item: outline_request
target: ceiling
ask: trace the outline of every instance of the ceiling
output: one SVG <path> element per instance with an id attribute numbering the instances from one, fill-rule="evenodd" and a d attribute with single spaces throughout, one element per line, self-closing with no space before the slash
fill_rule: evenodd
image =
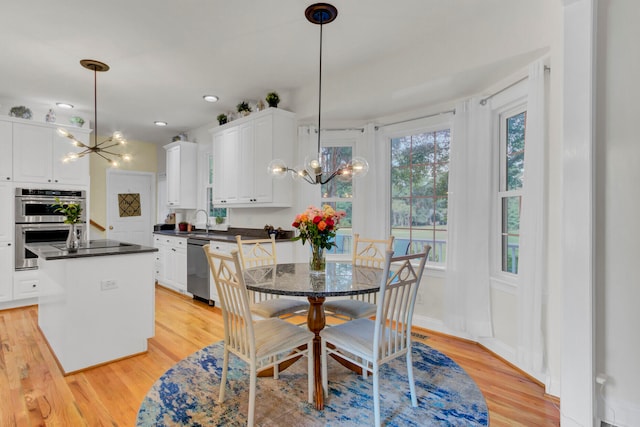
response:
<path id="1" fill-rule="evenodd" d="M 165 144 L 180 132 L 215 123 L 216 115 L 232 111 L 241 100 L 256 102 L 272 90 L 280 93 L 282 107 L 296 112 L 302 121 L 317 117 L 319 26 L 310 24 L 303 14 L 309 3 L 298 0 L 127 0 L 91 1 L 69 0 L 62 2 L 38 0 L 8 2 L 2 6 L 0 37 L 3 43 L 0 71 L 0 114 L 7 114 L 12 106 L 25 105 L 34 112 L 34 120 L 43 120 L 48 109 L 53 107 L 61 123 L 74 114 L 93 120 L 93 74 L 78 63 L 82 59 L 93 59 L 107 63 L 112 69 L 97 75 L 98 132 L 101 136 L 120 129 L 129 139 Z M 541 56 L 551 43 L 555 0 L 400 0 L 338 0 L 331 2 L 339 9 L 336 21 L 323 27 L 323 119 L 361 122 L 413 110 L 476 94 Z M 71 114 L 55 107 L 55 102 L 67 102 L 76 106 Z M 207 93 L 221 97 L 218 103 L 206 103 L 201 97 Z M 169 123 L 163 128 L 153 125 L 158 119 Z"/>

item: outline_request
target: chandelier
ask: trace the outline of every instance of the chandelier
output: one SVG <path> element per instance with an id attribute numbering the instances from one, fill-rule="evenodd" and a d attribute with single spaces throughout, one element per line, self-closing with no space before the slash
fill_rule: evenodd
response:
<path id="1" fill-rule="evenodd" d="M 289 172 L 294 179 L 302 179 L 311 184 L 325 184 L 336 177 L 343 181 L 348 181 L 355 177 L 365 176 L 370 166 L 363 157 L 354 157 L 348 162 L 342 162 L 335 170 L 327 170 L 322 161 L 321 138 L 321 105 L 322 83 L 322 35 L 323 25 L 334 21 L 338 12 L 334 6 L 326 3 L 317 3 L 309 6 L 305 11 L 305 15 L 308 21 L 320 26 L 319 73 L 318 100 L 317 158 L 305 159 L 305 164 L 293 169 L 288 167 L 282 159 L 273 159 L 268 166 L 268 173 L 275 177 L 285 177 Z"/>
<path id="2" fill-rule="evenodd" d="M 93 144 L 87 145 L 80 141 L 72 134 L 64 128 L 58 128 L 58 133 L 63 136 L 69 138 L 75 146 L 84 149 L 79 152 L 70 152 L 63 158 L 63 162 L 73 161 L 86 155 L 93 153 L 103 158 L 113 167 L 118 167 L 119 164 L 117 159 L 121 159 L 125 161 L 131 160 L 131 155 L 118 153 L 108 150 L 119 145 L 123 145 L 127 142 L 122 133 L 118 131 L 114 132 L 109 138 L 99 143 L 98 142 L 97 107 L 97 72 L 104 72 L 108 71 L 110 67 L 106 64 L 95 60 L 88 59 L 84 59 L 79 62 L 84 68 L 94 71 L 94 121 Z"/>

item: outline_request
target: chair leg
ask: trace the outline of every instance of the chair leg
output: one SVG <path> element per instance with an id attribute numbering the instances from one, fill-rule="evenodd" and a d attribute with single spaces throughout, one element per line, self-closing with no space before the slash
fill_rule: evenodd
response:
<path id="1" fill-rule="evenodd" d="M 381 423 L 380 407 L 379 386 L 379 374 L 378 365 L 374 362 L 372 371 L 373 383 L 373 394 L 374 406 L 375 426 L 380 427 Z"/>
<path id="2" fill-rule="evenodd" d="M 223 402 L 225 397 L 225 392 L 227 376 L 228 367 L 229 359 L 229 352 L 225 345 L 223 361 L 223 367 L 220 387 L 219 398 L 219 402 Z"/>
<path id="3" fill-rule="evenodd" d="M 250 368 L 250 385 L 249 402 L 247 422 L 247 427 L 254 427 L 255 400 L 256 390 L 257 374 L 257 370 L 255 361 Z"/>
<path id="4" fill-rule="evenodd" d="M 412 406 L 417 408 L 417 400 L 416 396 L 414 379 L 413 374 L 412 359 L 411 352 L 411 348 L 410 346 L 406 354 L 407 373 L 410 389 Z"/>
<path id="5" fill-rule="evenodd" d="M 323 391 L 326 397 L 328 395 L 328 386 L 327 363 L 327 348 L 326 341 L 323 337 L 321 340 L 321 371 Z"/>
<path id="6" fill-rule="evenodd" d="M 315 370 L 314 358 L 313 349 L 313 341 L 310 341 L 307 345 L 308 372 L 308 401 L 310 404 L 314 402 L 314 394 L 315 374 L 314 370 Z"/>

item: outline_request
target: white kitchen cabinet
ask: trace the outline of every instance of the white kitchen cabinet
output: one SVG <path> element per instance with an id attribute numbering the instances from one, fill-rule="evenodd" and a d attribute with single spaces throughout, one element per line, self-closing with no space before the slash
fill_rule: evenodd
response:
<path id="1" fill-rule="evenodd" d="M 0 157 L 0 181 L 11 181 L 13 176 L 13 127 L 11 122 L 0 121 L 0 153 L 3 153 Z"/>
<path id="2" fill-rule="evenodd" d="M 238 128 L 234 127 L 215 134 L 213 138 L 214 172 L 213 195 L 214 205 L 223 206 L 237 204 L 238 174 L 237 169 L 239 168 L 238 135 L 239 133 Z"/>
<path id="3" fill-rule="evenodd" d="M 291 180 L 275 179 L 268 174 L 267 167 L 271 159 L 280 158 L 290 165 L 293 159 L 296 135 L 294 114 L 277 108 L 269 108 L 211 130 L 213 134 L 214 156 L 214 203 L 236 207 L 289 207 L 292 203 L 292 189 Z"/>
<path id="4" fill-rule="evenodd" d="M 13 185 L 10 183 L 4 182 L 0 182 L 0 242 L 14 242 L 15 231 L 14 224 L 14 211 L 15 199 Z"/>
<path id="5" fill-rule="evenodd" d="M 13 278 L 13 300 L 17 300 L 37 297 L 39 296 L 40 288 L 39 277 L 37 268 L 32 270 L 14 271 Z"/>
<path id="6" fill-rule="evenodd" d="M 160 285 L 174 289 L 182 293 L 187 293 L 187 238 L 162 235 L 157 234 L 154 238 L 154 247 L 158 248 L 158 252 L 156 256 L 156 279 Z"/>
<path id="7" fill-rule="evenodd" d="M 89 185 L 89 157 L 85 156 L 74 161 L 63 162 L 63 158 L 70 152 L 79 152 L 80 149 L 72 145 L 69 139 L 58 134 L 56 127 L 46 124 L 13 123 L 13 173 L 14 181 L 40 183 L 72 184 Z M 75 128 L 71 130 L 75 138 L 89 146 L 89 131 Z"/>
<path id="8" fill-rule="evenodd" d="M 171 208 L 193 209 L 197 208 L 196 191 L 197 187 L 196 183 L 197 169 L 197 144 L 185 141 L 176 141 L 165 146 L 166 154 L 167 196 L 167 203 Z"/>
<path id="9" fill-rule="evenodd" d="M 0 241 L 0 302 L 9 301 L 13 300 L 12 284 L 12 280 L 14 269 L 14 247 L 12 243 L 8 241 Z"/>
<path id="10" fill-rule="evenodd" d="M 14 225 L 14 202 L 13 185 L 8 182 L 0 182 L 0 301 L 8 301 L 12 300 L 12 280 L 14 269 L 14 259 L 15 253 L 14 238 L 15 234 Z"/>

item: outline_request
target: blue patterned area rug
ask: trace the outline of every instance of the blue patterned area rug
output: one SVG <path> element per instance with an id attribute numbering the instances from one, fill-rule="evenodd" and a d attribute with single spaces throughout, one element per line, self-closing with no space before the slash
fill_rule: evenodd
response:
<path id="1" fill-rule="evenodd" d="M 245 426 L 248 406 L 249 382 L 247 365 L 231 354 L 229 367 L 226 400 L 221 404 L 217 402 L 223 358 L 223 342 L 218 342 L 199 351 L 182 360 L 171 368 L 154 384 L 141 404 L 137 418 L 137 426 Z M 381 420 L 384 426 L 488 426 L 488 413 L 484 398 L 474 381 L 453 361 L 443 354 L 421 343 L 413 343 L 414 374 L 418 403 L 417 409 L 411 406 L 405 358 L 401 357 L 383 367 L 380 374 Z M 279 379 L 258 378 L 257 385 L 255 417 L 258 426 L 369 426 L 374 424 L 371 376 L 365 379 L 329 359 L 329 396 L 325 398 L 325 409 L 318 412 L 307 400 L 306 360 L 301 360 L 280 374 Z"/>

